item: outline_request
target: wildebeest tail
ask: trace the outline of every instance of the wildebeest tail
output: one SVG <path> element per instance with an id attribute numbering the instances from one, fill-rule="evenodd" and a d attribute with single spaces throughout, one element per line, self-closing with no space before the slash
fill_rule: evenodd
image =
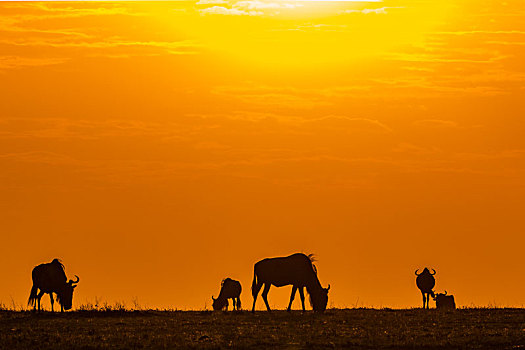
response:
<path id="1" fill-rule="evenodd" d="M 28 305 L 30 306 L 34 306 L 36 302 L 37 298 L 37 294 L 38 288 L 36 285 L 33 285 L 31 289 L 30 295 L 28 301 Z"/>
<path id="2" fill-rule="evenodd" d="M 252 294 L 255 298 L 255 292 L 257 284 L 257 277 L 255 267 L 254 268 L 254 275 L 251 288 Z"/>

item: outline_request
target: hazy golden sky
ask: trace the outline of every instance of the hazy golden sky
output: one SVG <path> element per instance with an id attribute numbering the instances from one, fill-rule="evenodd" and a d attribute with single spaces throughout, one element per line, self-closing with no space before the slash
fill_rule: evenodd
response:
<path id="1" fill-rule="evenodd" d="M 223 0 L 171 2 L 13 2 L 0 4 L 0 269 L 0 302 L 25 304 L 30 291 L 32 266 L 61 257 L 69 274 L 79 274 L 81 281 L 75 295 L 75 306 L 99 298 L 110 302 L 137 299 L 145 307 L 203 308 L 217 294 L 221 279 L 228 276 L 242 281 L 244 306 L 251 304 L 250 288 L 255 261 L 299 251 L 317 253 L 320 281 L 331 288 L 329 306 L 419 307 L 422 299 L 415 285 L 414 269 L 428 266 L 437 269 L 436 290 L 455 294 L 458 305 L 523 306 L 525 291 L 523 249 L 525 242 L 525 1 L 393 0 L 370 2 Z M 270 291 L 270 303 L 282 309 L 287 306 L 290 287 Z"/>

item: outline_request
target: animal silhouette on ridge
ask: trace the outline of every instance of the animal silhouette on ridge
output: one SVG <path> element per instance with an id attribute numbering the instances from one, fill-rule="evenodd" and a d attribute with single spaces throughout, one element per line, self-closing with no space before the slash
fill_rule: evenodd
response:
<path id="1" fill-rule="evenodd" d="M 301 299 L 303 312 L 305 311 L 304 296 L 304 287 L 310 295 L 310 301 L 314 311 L 323 312 L 326 308 L 328 300 L 328 293 L 330 285 L 326 288 L 322 287 L 317 276 L 317 271 L 313 261 L 313 254 L 307 255 L 301 253 L 297 253 L 286 257 L 269 258 L 261 260 L 254 265 L 254 275 L 252 285 L 252 289 L 253 303 L 252 312 L 255 312 L 256 301 L 260 289 L 264 286 L 262 297 L 265 303 L 267 310 L 271 311 L 267 298 L 271 285 L 278 287 L 288 285 L 292 285 L 292 291 L 289 304 L 287 310 L 290 311 L 295 295 L 298 289 Z"/>
<path id="2" fill-rule="evenodd" d="M 433 289 L 435 285 L 435 280 L 434 276 L 436 272 L 433 268 L 433 274 L 425 266 L 424 271 L 418 274 L 418 268 L 415 272 L 416 277 L 417 275 L 416 282 L 417 287 L 420 289 L 423 297 L 423 308 L 429 308 L 429 302 L 430 296 L 434 297 Z"/>
<path id="3" fill-rule="evenodd" d="M 221 283 L 221 288 L 219 296 L 216 298 L 212 297 L 213 302 L 212 306 L 214 310 L 221 310 L 225 308 L 228 310 L 229 302 L 228 304 L 228 299 L 232 299 L 233 305 L 233 309 L 240 310 L 241 308 L 241 303 L 240 296 L 242 289 L 240 282 L 237 281 L 230 278 L 225 278 Z"/>
<path id="4" fill-rule="evenodd" d="M 436 303 L 436 308 L 439 309 L 456 309 L 456 307 L 455 300 L 453 295 L 448 295 L 446 289 L 444 293 L 436 293 L 433 297 L 433 298 Z"/>
<path id="5" fill-rule="evenodd" d="M 55 258 L 51 262 L 38 265 L 32 271 L 32 275 L 33 285 L 31 289 L 28 305 L 33 306 L 34 310 L 38 305 L 38 311 L 40 311 L 41 298 L 46 293 L 50 294 L 51 308 L 53 312 L 54 300 L 53 293 L 57 294 L 57 300 L 61 307 L 61 311 L 72 309 L 72 301 L 74 289 L 78 286 L 75 285 L 79 282 L 79 277 L 75 275 L 77 281 L 69 280 L 68 282 L 65 272 L 64 266 L 60 260 Z"/>

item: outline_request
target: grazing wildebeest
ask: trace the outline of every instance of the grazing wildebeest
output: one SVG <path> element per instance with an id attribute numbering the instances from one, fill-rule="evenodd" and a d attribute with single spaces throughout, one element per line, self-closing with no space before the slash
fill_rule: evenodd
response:
<path id="1" fill-rule="evenodd" d="M 228 304 L 228 299 L 232 299 L 233 305 L 233 309 L 241 310 L 241 306 L 240 295 L 242 290 L 240 282 L 237 281 L 230 278 L 225 278 L 221 283 L 221 288 L 219 296 L 215 299 L 212 295 L 213 303 L 212 305 L 214 310 L 221 310 L 225 308 L 228 310 L 229 302 Z"/>
<path id="2" fill-rule="evenodd" d="M 454 296 L 452 295 L 447 295 L 447 291 L 444 292 L 446 293 L 436 293 L 434 297 L 433 298 L 436 303 L 436 308 L 439 309 L 456 309 L 456 305 L 455 303 Z"/>
<path id="3" fill-rule="evenodd" d="M 423 297 L 423 308 L 429 308 L 429 301 L 430 295 L 434 296 L 433 289 L 435 285 L 435 280 L 434 276 L 436 272 L 433 268 L 433 273 L 431 273 L 426 266 L 422 273 L 418 274 L 418 269 L 415 271 L 416 277 L 417 275 L 416 282 L 417 287 L 420 289 Z"/>
<path id="4" fill-rule="evenodd" d="M 255 311 L 257 296 L 264 283 L 264 289 L 262 293 L 262 297 L 266 305 L 268 311 L 271 311 L 267 298 L 268 293 L 271 286 L 281 287 L 287 285 L 293 285 L 289 304 L 287 310 L 290 311 L 297 290 L 299 290 L 303 311 L 305 310 L 304 299 L 304 286 L 310 296 L 310 301 L 314 311 L 323 312 L 326 308 L 328 300 L 328 293 L 330 285 L 326 288 L 322 287 L 317 276 L 317 271 L 313 263 L 313 255 L 306 255 L 301 253 L 297 253 L 286 257 L 268 258 L 257 262 L 254 266 L 254 276 L 252 284 L 252 289 L 253 303 L 252 312 Z"/>
<path id="5" fill-rule="evenodd" d="M 51 263 L 46 263 L 36 266 L 32 271 L 32 276 L 33 284 L 28 302 L 28 304 L 36 308 L 36 304 L 38 305 L 38 309 L 40 312 L 40 303 L 42 296 L 47 292 L 50 296 L 52 312 L 54 303 L 53 293 L 56 293 L 57 299 L 61 306 L 61 311 L 67 310 L 71 309 L 72 305 L 73 291 L 79 281 L 79 277 L 75 275 L 76 281 L 70 280 L 68 281 L 65 273 L 64 266 L 59 259 L 53 259 Z"/>

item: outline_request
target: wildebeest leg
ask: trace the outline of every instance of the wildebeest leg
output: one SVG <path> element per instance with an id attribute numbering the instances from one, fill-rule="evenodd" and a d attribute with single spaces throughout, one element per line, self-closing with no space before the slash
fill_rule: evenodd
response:
<path id="1" fill-rule="evenodd" d="M 423 308 L 425 308 L 426 300 L 425 293 L 424 292 L 420 292 L 422 293 L 423 301 Z"/>
<path id="2" fill-rule="evenodd" d="M 289 303 L 287 310 L 287 311 L 291 311 L 292 304 L 295 297 L 296 292 L 298 288 L 294 285 L 292 289 L 292 290 Z"/>
<path id="3" fill-rule="evenodd" d="M 271 284 L 269 283 L 265 283 L 264 288 L 262 294 L 261 294 L 266 306 L 268 311 L 271 311 L 267 298 L 268 293 L 271 286 Z"/>
<path id="4" fill-rule="evenodd" d="M 299 290 L 299 292 L 301 300 L 302 306 L 302 310 L 305 311 L 305 302 L 304 291 L 304 287 L 300 287 Z"/>
<path id="5" fill-rule="evenodd" d="M 51 311 L 54 312 L 54 299 L 52 291 L 51 293 L 49 293 L 51 305 Z"/>
<path id="6" fill-rule="evenodd" d="M 239 311 L 241 308 L 241 302 L 240 297 L 241 296 L 237 297 L 237 310 Z M 234 301 L 235 303 L 235 300 Z"/>
<path id="7" fill-rule="evenodd" d="M 262 282 L 257 282 L 257 283 L 252 289 L 253 303 L 252 312 L 255 312 L 255 309 L 257 297 L 260 290 L 263 284 Z"/>
<path id="8" fill-rule="evenodd" d="M 42 291 L 40 291 L 37 296 L 38 311 L 42 310 L 41 309 L 41 299 L 42 297 L 45 293 Z"/>

